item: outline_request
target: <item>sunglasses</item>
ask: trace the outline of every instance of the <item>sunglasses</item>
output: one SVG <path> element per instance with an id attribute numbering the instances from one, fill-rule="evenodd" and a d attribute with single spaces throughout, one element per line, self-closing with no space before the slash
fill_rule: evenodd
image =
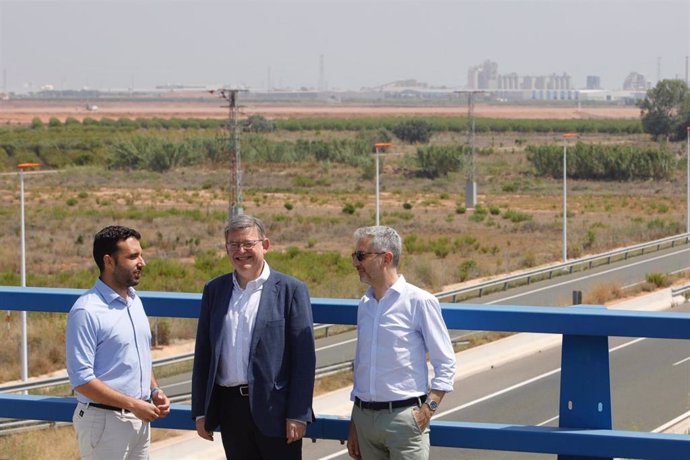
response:
<path id="1" fill-rule="evenodd" d="M 355 259 L 360 262 L 364 261 L 368 255 L 381 255 L 386 253 L 384 252 L 370 252 L 360 251 L 356 251 L 351 254 L 352 259 L 355 260 Z"/>

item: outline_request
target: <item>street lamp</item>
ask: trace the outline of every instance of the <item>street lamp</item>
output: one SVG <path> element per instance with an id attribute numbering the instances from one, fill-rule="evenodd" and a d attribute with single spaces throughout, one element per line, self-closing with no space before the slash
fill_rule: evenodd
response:
<path id="1" fill-rule="evenodd" d="M 564 140 L 563 153 L 563 245 L 562 243 L 563 251 L 563 261 L 567 263 L 567 151 L 568 139 L 577 137 L 577 133 L 566 133 L 562 135 Z"/>
<path id="2" fill-rule="evenodd" d="M 375 180 L 376 186 L 376 226 L 379 226 L 380 222 L 380 197 L 379 174 L 379 155 L 384 149 L 392 146 L 392 143 L 374 143 L 376 160 L 375 162 L 376 166 L 376 176 Z"/>
<path id="3" fill-rule="evenodd" d="M 24 188 L 24 171 L 30 168 L 39 167 L 40 163 L 21 163 L 16 166 L 19 170 L 20 184 L 20 203 L 21 243 L 21 262 L 20 266 L 21 272 L 21 287 L 26 287 L 26 260 L 25 237 Z M 24 383 L 28 380 L 28 356 L 27 333 L 27 311 L 21 311 L 21 335 L 22 339 L 21 350 L 21 378 Z"/>

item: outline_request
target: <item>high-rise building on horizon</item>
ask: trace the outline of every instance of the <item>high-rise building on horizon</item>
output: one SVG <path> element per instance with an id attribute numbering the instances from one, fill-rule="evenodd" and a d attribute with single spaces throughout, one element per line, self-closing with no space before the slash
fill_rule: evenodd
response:
<path id="1" fill-rule="evenodd" d="M 601 81 L 599 76 L 596 76 L 590 75 L 586 77 L 586 89 L 591 90 L 596 90 L 601 89 Z"/>

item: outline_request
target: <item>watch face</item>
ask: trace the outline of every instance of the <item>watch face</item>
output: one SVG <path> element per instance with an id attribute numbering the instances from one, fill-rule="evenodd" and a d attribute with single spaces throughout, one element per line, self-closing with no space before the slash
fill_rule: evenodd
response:
<path id="1" fill-rule="evenodd" d="M 438 403 L 436 401 L 432 400 L 427 400 L 426 403 L 430 408 L 432 411 L 436 411 L 438 407 Z"/>

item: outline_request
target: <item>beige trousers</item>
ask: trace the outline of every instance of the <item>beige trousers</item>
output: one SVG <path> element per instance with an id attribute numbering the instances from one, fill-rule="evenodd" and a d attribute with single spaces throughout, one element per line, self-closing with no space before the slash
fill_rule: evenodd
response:
<path id="1" fill-rule="evenodd" d="M 149 458 L 150 434 L 150 424 L 139 419 L 131 413 L 91 407 L 83 403 L 78 403 L 73 416 L 73 424 L 76 434 L 82 460 L 145 460 Z"/>

